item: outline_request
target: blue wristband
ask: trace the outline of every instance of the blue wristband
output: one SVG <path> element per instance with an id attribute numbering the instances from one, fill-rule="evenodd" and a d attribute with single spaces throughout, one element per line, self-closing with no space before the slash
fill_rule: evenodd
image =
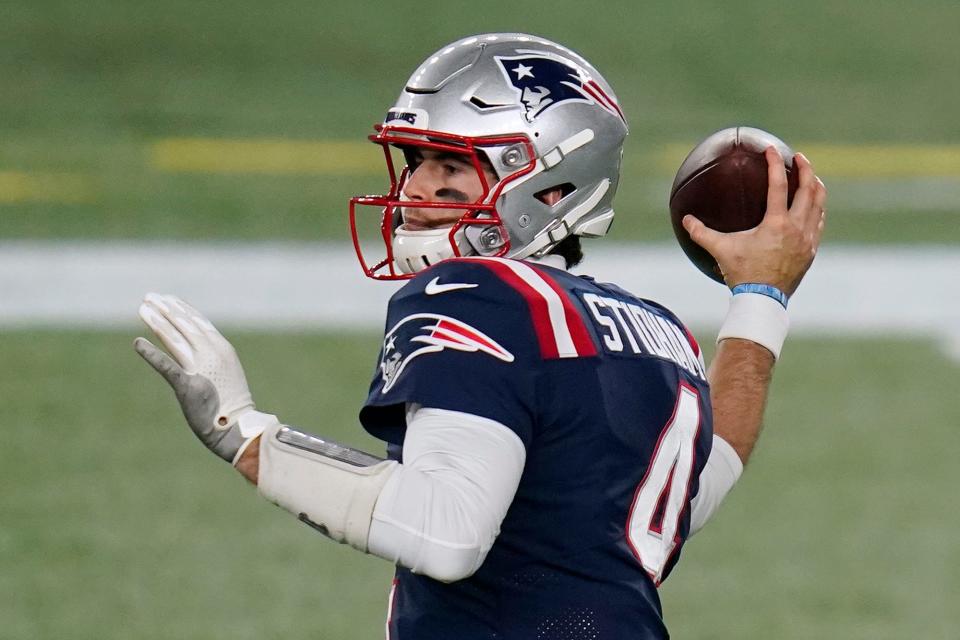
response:
<path id="1" fill-rule="evenodd" d="M 743 283 L 735 286 L 731 289 L 733 296 L 742 293 L 754 293 L 767 296 L 779 302 L 785 309 L 790 298 L 781 290 L 771 285 L 758 283 Z"/>

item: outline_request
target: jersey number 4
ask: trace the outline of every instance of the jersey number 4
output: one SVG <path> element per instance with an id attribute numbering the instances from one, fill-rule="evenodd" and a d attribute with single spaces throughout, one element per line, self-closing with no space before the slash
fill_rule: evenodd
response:
<path id="1" fill-rule="evenodd" d="M 627 539 L 631 549 L 641 564 L 657 585 L 662 581 L 664 571 L 680 540 L 678 533 L 680 518 L 687 505 L 690 479 L 694 466 L 694 448 L 700 425 L 700 412 L 699 393 L 693 388 L 681 382 L 673 414 L 661 433 L 645 476 L 636 490 L 627 521 Z"/>

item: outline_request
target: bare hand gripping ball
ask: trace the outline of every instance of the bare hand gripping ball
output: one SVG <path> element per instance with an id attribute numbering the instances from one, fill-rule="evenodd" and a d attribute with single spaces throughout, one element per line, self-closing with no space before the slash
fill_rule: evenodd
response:
<path id="1" fill-rule="evenodd" d="M 721 232 L 743 231 L 754 228 L 762 221 L 766 208 L 768 180 L 768 166 L 763 151 L 772 144 L 784 158 L 788 182 L 788 206 L 791 202 L 798 186 L 798 177 L 793 160 L 794 152 L 782 141 L 768 132 L 750 127 L 731 127 L 712 134 L 693 149 L 679 168 L 672 186 L 669 202 L 673 229 L 683 251 L 700 271 L 721 284 L 724 280 L 716 261 L 708 252 L 693 241 L 682 225 L 682 218 L 688 214 L 694 215 L 708 227 Z"/>

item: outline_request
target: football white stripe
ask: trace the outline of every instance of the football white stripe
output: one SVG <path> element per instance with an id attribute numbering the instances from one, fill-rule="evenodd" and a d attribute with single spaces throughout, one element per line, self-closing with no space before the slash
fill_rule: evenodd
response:
<path id="1" fill-rule="evenodd" d="M 534 269 L 522 262 L 499 258 L 491 258 L 503 264 L 509 268 L 535 291 L 544 298 L 547 304 L 549 318 L 557 348 L 559 357 L 578 357 L 578 353 L 567 323 L 562 302 L 559 296 L 550 286 Z"/>
<path id="2" fill-rule="evenodd" d="M 325 243 L 201 243 L 17 241 L 0 240 L 0 329 L 53 328 L 128 330 L 140 322 L 135 312 L 146 291 L 174 291 L 207 314 L 221 329 L 260 331 L 383 331 L 387 299 L 404 284 L 369 280 L 360 273 L 353 245 Z M 960 249 L 953 245 L 887 245 L 875 247 L 830 244 L 818 250 L 817 260 L 790 306 L 791 335 L 882 336 L 935 337 L 953 358 L 960 362 L 960 296 L 943 294 L 954 289 L 955 274 L 960 272 Z M 574 273 L 590 273 L 600 282 L 615 281 L 623 288 L 664 304 L 705 338 L 720 325 L 729 304 L 729 290 L 702 276 L 673 243 L 658 245 L 618 244 L 608 240 L 590 249 L 587 262 Z M 303 295 L 322 282 L 324 295 Z"/>

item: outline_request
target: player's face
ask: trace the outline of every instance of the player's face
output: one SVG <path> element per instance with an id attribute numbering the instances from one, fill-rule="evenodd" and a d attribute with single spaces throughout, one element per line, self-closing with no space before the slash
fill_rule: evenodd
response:
<path id="1" fill-rule="evenodd" d="M 479 176 L 469 156 L 429 149 L 416 149 L 413 155 L 417 165 L 408 177 L 402 191 L 403 199 L 413 203 L 426 201 L 468 203 L 477 202 L 485 193 Z M 403 225 L 406 230 L 413 231 L 450 227 L 466 214 L 467 210 L 460 208 L 446 208 L 419 207 L 404 205 L 402 211 Z M 497 177 L 486 161 L 482 163 L 488 187 L 496 183 Z"/>

